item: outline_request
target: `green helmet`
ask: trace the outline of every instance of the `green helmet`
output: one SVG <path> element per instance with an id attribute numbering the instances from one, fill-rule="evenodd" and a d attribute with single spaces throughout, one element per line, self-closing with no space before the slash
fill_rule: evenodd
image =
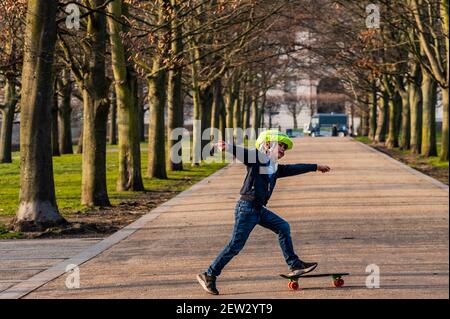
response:
<path id="1" fill-rule="evenodd" d="M 258 150 L 264 142 L 267 142 L 274 141 L 283 143 L 287 145 L 287 150 L 288 150 L 292 149 L 293 145 L 293 143 L 291 139 L 287 136 L 288 135 L 277 130 L 269 130 L 262 132 L 257 139 L 255 145 Z"/>

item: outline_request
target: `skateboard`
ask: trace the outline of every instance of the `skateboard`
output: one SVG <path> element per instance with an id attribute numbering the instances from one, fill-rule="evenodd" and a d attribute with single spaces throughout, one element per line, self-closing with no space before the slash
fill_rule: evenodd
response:
<path id="1" fill-rule="evenodd" d="M 344 284 L 344 280 L 341 278 L 344 276 L 349 275 L 349 273 L 326 273 L 324 274 L 306 274 L 293 276 L 289 276 L 282 274 L 280 274 L 281 277 L 289 280 L 288 284 L 288 288 L 291 290 L 297 290 L 300 288 L 298 283 L 300 278 L 305 278 L 326 277 L 331 277 L 332 279 L 332 286 L 338 288 L 338 287 L 342 287 Z"/>

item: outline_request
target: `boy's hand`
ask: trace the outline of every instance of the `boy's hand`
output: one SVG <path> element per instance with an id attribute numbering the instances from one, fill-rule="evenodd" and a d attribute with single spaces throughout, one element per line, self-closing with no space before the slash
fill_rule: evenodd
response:
<path id="1" fill-rule="evenodd" d="M 217 144 L 214 144 L 214 147 L 217 147 L 218 150 L 222 151 L 226 150 L 227 146 L 227 143 L 225 141 L 221 140 L 219 140 Z"/>
<path id="2" fill-rule="evenodd" d="M 321 171 L 323 173 L 329 172 L 332 169 L 329 166 L 320 164 L 317 164 L 317 171 Z"/>

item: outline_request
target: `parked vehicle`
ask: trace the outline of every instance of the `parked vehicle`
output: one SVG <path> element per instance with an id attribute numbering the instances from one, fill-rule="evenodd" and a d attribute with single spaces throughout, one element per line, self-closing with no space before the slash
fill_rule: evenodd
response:
<path id="1" fill-rule="evenodd" d="M 303 133 L 301 129 L 286 129 L 286 134 L 291 138 L 293 138 L 303 136 Z"/>
<path id="2" fill-rule="evenodd" d="M 346 114 L 332 113 L 316 113 L 312 118 L 310 123 L 306 124 L 303 131 L 305 135 L 309 135 L 314 137 L 319 136 L 339 136 L 341 137 L 349 135 L 347 123 L 348 121 L 348 117 Z"/>

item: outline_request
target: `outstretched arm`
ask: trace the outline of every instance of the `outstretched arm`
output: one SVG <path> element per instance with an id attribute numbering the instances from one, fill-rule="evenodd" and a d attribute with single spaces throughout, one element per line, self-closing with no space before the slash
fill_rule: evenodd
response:
<path id="1" fill-rule="evenodd" d="M 226 151 L 230 153 L 236 158 L 243 163 L 248 166 L 252 165 L 256 163 L 256 157 L 257 155 L 256 150 L 249 150 L 249 149 L 231 144 L 231 145 L 221 140 L 222 141 L 217 141 L 219 142 L 213 146 L 215 146 L 221 151 Z"/>
<path id="2" fill-rule="evenodd" d="M 320 164 L 295 164 L 281 165 L 282 164 L 278 165 L 278 176 L 279 178 L 284 177 L 293 176 L 310 172 L 319 171 L 323 173 L 329 172 L 331 169 L 329 166 Z"/>

